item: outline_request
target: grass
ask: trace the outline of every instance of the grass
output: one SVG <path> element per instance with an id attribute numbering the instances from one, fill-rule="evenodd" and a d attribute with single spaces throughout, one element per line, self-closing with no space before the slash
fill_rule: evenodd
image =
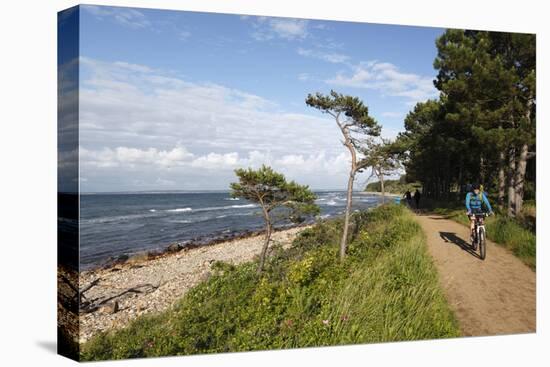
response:
<path id="1" fill-rule="evenodd" d="M 213 276 L 187 293 L 173 308 L 158 315 L 140 317 L 123 330 L 96 336 L 82 347 L 82 360 L 98 360 L 289 348 L 456 337 L 460 335 L 457 323 L 439 286 L 436 270 L 426 249 L 424 234 L 407 209 L 396 205 L 385 205 L 374 210 L 354 214 L 350 245 L 347 258 L 342 262 L 338 261 L 338 241 L 341 231 L 341 220 L 321 222 L 301 233 L 288 250 L 274 249 L 262 275 L 257 275 L 255 261 L 235 266 L 224 263 L 215 263 Z"/>
<path id="2" fill-rule="evenodd" d="M 503 214 L 496 212 L 495 216 L 488 217 L 486 221 L 487 238 L 508 249 L 532 269 L 536 271 L 536 241 L 535 224 L 536 220 L 534 203 L 527 203 L 522 214 L 519 218 L 515 219 L 510 218 Z M 434 213 L 446 216 L 448 218 L 465 225 L 469 227 L 469 221 L 465 213 L 465 209 L 457 209 L 457 206 L 449 205 L 445 208 L 439 207 L 432 209 Z"/>

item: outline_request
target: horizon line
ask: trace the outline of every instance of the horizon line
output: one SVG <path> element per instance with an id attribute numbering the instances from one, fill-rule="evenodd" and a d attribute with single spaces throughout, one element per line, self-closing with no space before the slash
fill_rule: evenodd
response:
<path id="1" fill-rule="evenodd" d="M 110 191 L 82 191 L 78 193 L 83 194 L 116 194 L 149 193 L 198 193 L 205 192 L 203 193 L 212 192 L 230 192 L 230 189 L 185 189 L 167 190 L 163 190 L 153 189 L 151 190 L 132 190 Z M 310 188 L 310 190 L 315 191 L 346 191 L 345 189 L 339 188 Z M 352 191 L 366 191 L 364 190 L 354 190 Z M 64 193 L 63 191 L 58 193 Z"/>

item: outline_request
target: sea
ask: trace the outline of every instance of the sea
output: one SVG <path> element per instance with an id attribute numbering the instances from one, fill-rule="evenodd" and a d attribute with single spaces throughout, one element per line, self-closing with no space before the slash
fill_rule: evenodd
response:
<path id="1" fill-rule="evenodd" d="M 248 232 L 261 230 L 264 225 L 259 206 L 243 199 L 232 198 L 228 192 L 135 192 L 133 193 L 108 193 L 82 194 L 80 198 L 80 268 L 84 270 L 96 267 L 122 255 L 129 255 L 149 251 L 161 251 L 171 244 L 176 243 L 184 245 L 189 243 L 204 244 L 220 238 L 227 238 Z M 325 219 L 343 214 L 346 203 L 346 193 L 342 191 L 318 191 L 316 202 L 321 210 L 320 218 Z M 352 210 L 361 210 L 377 206 L 381 200 L 379 196 L 354 193 Z M 289 222 L 280 222 L 276 227 L 292 226 Z"/>

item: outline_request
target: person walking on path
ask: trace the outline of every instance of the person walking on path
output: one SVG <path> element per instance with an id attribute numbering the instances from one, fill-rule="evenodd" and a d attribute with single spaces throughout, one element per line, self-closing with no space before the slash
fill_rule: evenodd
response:
<path id="1" fill-rule="evenodd" d="M 407 204 L 411 209 L 412 207 L 412 196 L 410 191 L 408 190 L 407 190 L 403 197 L 406 199 L 407 203 Z"/>
<path id="2" fill-rule="evenodd" d="M 417 188 L 414 194 L 414 198 L 416 206 L 417 211 L 419 208 L 419 200 L 420 202 L 421 195 L 418 189 Z"/>

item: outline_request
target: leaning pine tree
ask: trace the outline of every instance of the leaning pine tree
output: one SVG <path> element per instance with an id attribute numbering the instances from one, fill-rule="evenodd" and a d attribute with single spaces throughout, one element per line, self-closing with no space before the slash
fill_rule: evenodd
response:
<path id="1" fill-rule="evenodd" d="M 385 191 L 384 182 L 385 176 L 395 173 L 401 166 L 397 156 L 399 147 L 394 145 L 394 143 L 388 139 L 380 138 L 379 143 L 372 138 L 366 140 L 366 144 L 359 150 L 366 156 L 361 160 L 360 165 L 365 168 L 370 167 L 371 169 L 371 174 L 369 178 L 375 177 L 379 180 L 380 184 L 382 199 L 382 203 L 385 203 Z"/>
<path id="2" fill-rule="evenodd" d="M 343 259 L 346 253 L 349 218 L 351 210 L 353 185 L 356 173 L 363 168 L 358 157 L 358 153 L 359 141 L 361 137 L 374 136 L 379 136 L 381 128 L 374 119 L 368 114 L 368 108 L 359 98 L 350 96 L 343 95 L 331 90 L 330 95 L 324 95 L 320 93 L 316 93 L 315 95 L 309 94 L 306 100 L 307 105 L 328 114 L 334 118 L 344 138 L 343 145 L 349 150 L 351 157 L 351 166 L 347 188 L 347 203 L 345 212 L 343 233 L 340 244 L 340 258 Z"/>
<path id="3" fill-rule="evenodd" d="M 315 215 L 319 213 L 319 208 L 315 203 L 316 196 L 309 188 L 308 186 L 300 185 L 293 181 L 288 182 L 282 174 L 276 172 L 271 168 L 264 165 L 258 170 L 250 169 L 236 169 L 235 172 L 240 182 L 230 184 L 232 198 L 243 198 L 259 204 L 261 208 L 263 217 L 265 224 L 265 238 L 258 267 L 260 273 L 263 269 L 270 240 L 273 229 L 274 222 L 278 220 L 289 220 L 294 223 L 299 223 L 304 221 L 307 216 Z"/>

